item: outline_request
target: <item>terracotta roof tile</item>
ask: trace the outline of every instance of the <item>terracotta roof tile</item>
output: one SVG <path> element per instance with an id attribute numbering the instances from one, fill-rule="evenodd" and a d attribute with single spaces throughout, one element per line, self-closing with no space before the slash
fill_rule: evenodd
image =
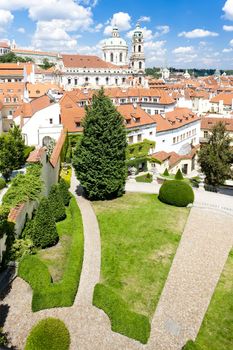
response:
<path id="1" fill-rule="evenodd" d="M 211 130 L 216 123 L 220 122 L 224 123 L 227 131 L 232 132 L 233 132 L 233 118 L 218 118 L 212 117 L 214 118 L 208 117 L 204 117 L 202 118 L 201 119 L 201 129 Z"/>
<path id="2" fill-rule="evenodd" d="M 61 134 L 53 150 L 52 154 L 50 158 L 50 162 L 53 167 L 55 168 L 58 162 L 59 158 L 61 154 L 62 148 L 64 144 L 66 137 L 66 133 L 62 130 Z"/>

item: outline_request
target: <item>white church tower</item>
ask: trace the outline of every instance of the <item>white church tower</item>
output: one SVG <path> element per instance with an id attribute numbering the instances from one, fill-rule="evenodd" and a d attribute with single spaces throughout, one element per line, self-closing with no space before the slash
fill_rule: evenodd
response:
<path id="1" fill-rule="evenodd" d="M 125 40 L 121 38 L 117 27 L 115 26 L 112 31 L 112 37 L 105 40 L 104 40 L 102 48 L 103 52 L 103 60 L 106 60 L 105 61 L 119 66 L 123 66 L 128 65 L 128 46 Z"/>
<path id="2" fill-rule="evenodd" d="M 132 53 L 130 59 L 130 63 L 131 67 L 134 71 L 135 79 L 136 77 L 139 84 L 143 84 L 144 77 L 145 71 L 145 62 L 144 47 L 144 43 L 143 32 L 141 28 L 139 23 L 137 23 L 136 28 L 133 33 L 132 40 Z"/>

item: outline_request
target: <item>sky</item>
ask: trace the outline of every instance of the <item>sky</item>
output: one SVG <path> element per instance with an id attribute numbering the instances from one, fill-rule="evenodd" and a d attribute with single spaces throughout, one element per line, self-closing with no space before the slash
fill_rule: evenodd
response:
<path id="1" fill-rule="evenodd" d="M 113 24 L 118 26 L 121 37 L 125 39 L 129 45 L 129 53 L 131 49 L 131 39 L 132 31 L 139 20 L 144 33 L 145 43 L 146 67 L 154 67 L 172 66 L 178 68 L 208 68 L 233 69 L 233 0 L 102 0 L 0 0 L 0 39 L 15 40 L 18 47 L 37 50 L 101 55 L 101 45 L 104 38 L 110 36 Z"/>

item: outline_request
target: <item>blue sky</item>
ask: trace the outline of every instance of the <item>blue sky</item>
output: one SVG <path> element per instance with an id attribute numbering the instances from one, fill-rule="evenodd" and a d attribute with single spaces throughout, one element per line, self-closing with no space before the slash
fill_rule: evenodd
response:
<path id="1" fill-rule="evenodd" d="M 213 67 L 211 68 L 233 69 L 233 0 L 149 0 L 70 0 L 0 0 L 0 39 L 15 40 L 18 46 L 33 49 L 101 55 L 101 41 L 111 34 L 111 28 L 114 24 L 118 26 L 122 36 L 129 44 L 129 50 L 131 32 L 139 19 L 143 28 L 145 39 L 145 50 L 147 61 L 147 66 L 162 66 L 166 65 L 178 67 L 190 68 L 194 67 L 201 68 Z"/>

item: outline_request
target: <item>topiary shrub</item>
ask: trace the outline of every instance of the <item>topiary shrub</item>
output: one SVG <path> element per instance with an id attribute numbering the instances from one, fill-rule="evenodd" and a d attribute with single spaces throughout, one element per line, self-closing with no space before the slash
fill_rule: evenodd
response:
<path id="1" fill-rule="evenodd" d="M 165 176 L 169 176 L 169 173 L 167 168 L 166 168 L 163 174 Z"/>
<path id="2" fill-rule="evenodd" d="M 165 181 L 161 187 L 159 193 L 159 197 L 158 197 L 161 202 L 179 207 L 186 207 L 188 204 L 193 203 L 194 199 L 194 194 L 193 190 L 190 185 L 189 185 L 185 182 L 178 180 L 173 180 L 169 181 Z"/>
<path id="3" fill-rule="evenodd" d="M 40 203 L 36 214 L 34 220 L 33 229 L 31 232 L 31 237 L 35 246 L 37 246 L 43 248 L 51 246 L 57 243 L 58 239 L 58 235 L 55 222 L 54 216 L 51 210 L 48 199 L 43 197 Z"/>
<path id="4" fill-rule="evenodd" d="M 180 169 L 179 168 L 175 176 L 175 180 L 183 180 L 184 178 Z"/>
<path id="5" fill-rule="evenodd" d="M 51 188 L 48 199 L 49 201 L 50 208 L 52 212 L 56 222 L 59 221 L 63 220 L 66 216 L 65 208 L 63 200 L 61 194 L 59 190 L 59 186 L 57 185 L 53 185 Z"/>
<path id="6" fill-rule="evenodd" d="M 0 190 L 4 188 L 6 185 L 6 181 L 2 178 L 0 178 Z"/>
<path id="7" fill-rule="evenodd" d="M 54 318 L 47 318 L 42 320 L 33 327 L 27 339 L 25 350 L 68 350 L 70 345 L 70 335 L 68 330 L 65 325 L 61 320 Z"/>
<path id="8" fill-rule="evenodd" d="M 69 184 L 62 178 L 61 177 L 59 184 L 59 189 L 61 196 L 62 199 L 65 206 L 68 206 L 69 204 L 69 200 L 70 202 L 71 195 L 69 191 Z"/>

